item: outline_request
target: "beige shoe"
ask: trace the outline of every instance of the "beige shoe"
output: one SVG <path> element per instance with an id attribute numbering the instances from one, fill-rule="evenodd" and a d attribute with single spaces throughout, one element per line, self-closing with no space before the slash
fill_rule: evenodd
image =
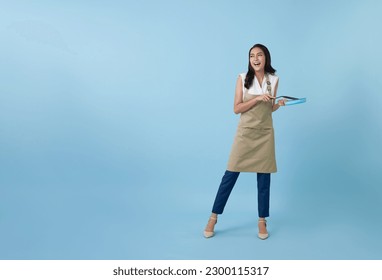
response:
<path id="1" fill-rule="evenodd" d="M 258 236 L 259 238 L 263 240 L 267 239 L 269 236 L 269 234 L 267 233 L 260 233 L 259 231 Z M 267 224 L 266 223 L 267 221 L 264 219 L 259 219 L 259 221 L 257 222 L 261 223 L 265 223 L 265 224 L 265 228 Z"/>
<path id="2" fill-rule="evenodd" d="M 214 236 L 214 231 L 206 231 L 205 229 L 204 233 L 204 237 L 209 238 Z M 217 218 L 211 216 L 209 219 L 207 226 L 210 223 L 214 223 L 215 226 L 217 222 Z"/>

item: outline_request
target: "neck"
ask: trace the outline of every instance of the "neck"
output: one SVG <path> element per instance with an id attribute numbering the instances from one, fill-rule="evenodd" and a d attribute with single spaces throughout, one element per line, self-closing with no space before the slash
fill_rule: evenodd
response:
<path id="1" fill-rule="evenodd" d="M 264 70 L 260 71 L 255 71 L 255 75 L 257 79 L 261 82 L 263 79 L 265 74 Z"/>

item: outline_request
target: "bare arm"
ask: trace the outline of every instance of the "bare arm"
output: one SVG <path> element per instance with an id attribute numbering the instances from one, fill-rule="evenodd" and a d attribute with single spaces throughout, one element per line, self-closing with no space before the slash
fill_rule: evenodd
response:
<path id="1" fill-rule="evenodd" d="M 243 102 L 243 87 L 241 77 L 239 76 L 237 80 L 235 93 L 234 106 L 234 113 L 236 114 L 243 113 L 247 111 L 257 104 L 258 102 L 263 101 L 267 101 L 271 100 L 272 97 L 266 94 L 257 96 L 258 97 L 249 100 L 245 102 Z"/>

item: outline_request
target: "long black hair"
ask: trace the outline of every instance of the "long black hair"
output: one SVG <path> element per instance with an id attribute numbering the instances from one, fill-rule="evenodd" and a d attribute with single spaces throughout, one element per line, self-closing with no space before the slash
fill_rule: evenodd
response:
<path id="1" fill-rule="evenodd" d="M 249 58 L 250 60 L 250 56 L 251 50 L 257 47 L 261 49 L 264 52 L 265 56 L 265 64 L 264 71 L 271 74 L 273 74 L 277 71 L 271 66 L 271 56 L 269 51 L 266 46 L 265 46 L 261 44 L 255 44 L 249 51 Z M 252 86 L 255 74 L 255 72 L 249 60 L 248 65 L 248 71 L 246 75 L 244 86 L 248 89 Z"/>

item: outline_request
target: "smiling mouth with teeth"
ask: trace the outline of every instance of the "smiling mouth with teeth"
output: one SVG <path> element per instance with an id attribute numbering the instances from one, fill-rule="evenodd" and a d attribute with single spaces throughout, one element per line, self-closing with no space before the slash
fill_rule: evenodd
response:
<path id="1" fill-rule="evenodd" d="M 261 63 L 255 63 L 254 66 L 260 66 Z"/>

